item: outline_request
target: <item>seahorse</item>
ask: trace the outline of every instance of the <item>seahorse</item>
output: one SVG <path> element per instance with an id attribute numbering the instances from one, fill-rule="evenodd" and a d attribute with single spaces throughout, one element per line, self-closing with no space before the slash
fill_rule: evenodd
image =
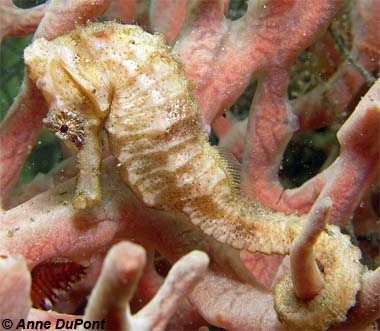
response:
<path id="1" fill-rule="evenodd" d="M 181 66 L 162 36 L 145 32 L 140 27 L 109 22 L 78 26 L 74 30 L 51 41 L 36 39 L 25 51 L 24 56 L 28 75 L 42 92 L 50 110 L 44 122 L 57 136 L 77 148 L 79 173 L 76 191 L 72 203 L 75 208 L 89 208 L 101 200 L 99 179 L 102 148 L 101 143 L 101 130 L 106 132 L 110 151 L 118 161 L 121 178 L 148 207 L 171 211 L 181 212 L 207 235 L 234 248 L 269 254 L 289 254 L 291 243 L 302 228 L 306 218 L 285 215 L 265 208 L 244 198 L 239 194 L 231 168 L 216 148 L 209 144 L 207 135 L 202 127 L 199 110 Z M 336 226 L 327 225 L 315 246 L 316 258 L 323 267 L 324 287 L 318 295 L 309 300 L 300 300 L 295 296 L 290 278 L 286 277 L 277 286 L 275 292 L 275 306 L 279 319 L 291 328 L 320 330 L 345 319 L 347 310 L 355 303 L 355 296 L 360 287 L 362 266 L 359 262 L 360 252 Z"/>

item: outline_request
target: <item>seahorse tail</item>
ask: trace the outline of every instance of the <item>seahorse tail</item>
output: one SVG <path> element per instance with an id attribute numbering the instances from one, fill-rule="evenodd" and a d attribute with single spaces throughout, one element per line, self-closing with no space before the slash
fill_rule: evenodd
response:
<path id="1" fill-rule="evenodd" d="M 301 300 L 296 297 L 292 282 L 290 275 L 285 276 L 275 287 L 275 308 L 280 320 L 291 328 L 302 330 L 323 330 L 345 319 L 348 310 L 355 302 L 356 295 L 361 286 L 360 281 L 363 268 L 359 261 L 361 254 L 359 249 L 351 244 L 349 237 L 341 233 L 338 227 L 329 225 L 326 229 L 320 236 L 314 248 L 316 259 L 322 267 L 322 272 L 324 280 L 324 286 L 320 293 L 312 299 L 308 300 Z"/>
<path id="2" fill-rule="evenodd" d="M 313 299 L 303 300 L 297 298 L 293 286 L 291 275 L 287 275 L 275 286 L 275 307 L 279 320 L 291 329 L 306 330 L 323 330 L 345 319 L 348 310 L 355 302 L 356 295 L 361 286 L 361 275 L 364 269 L 359 261 L 361 257 L 360 250 L 351 243 L 349 237 L 341 233 L 339 228 L 333 225 L 328 225 L 320 235 L 314 247 L 315 258 L 320 266 L 324 281 L 324 287 Z M 284 216 L 279 219 L 279 214 L 264 209 L 260 210 L 255 205 L 255 214 L 247 215 L 246 205 L 240 208 L 242 212 L 235 218 L 234 222 L 229 222 L 230 217 L 226 217 L 227 223 L 223 225 L 228 227 L 228 231 L 222 231 L 235 234 L 226 239 L 217 234 L 222 232 L 214 231 L 212 235 L 217 239 L 225 242 L 237 249 L 245 249 L 251 252 L 261 252 L 267 254 L 275 254 L 288 255 L 293 241 L 302 230 L 305 218 Z"/>
<path id="3" fill-rule="evenodd" d="M 191 221 L 201 228 L 203 232 L 236 249 L 245 249 L 251 252 L 258 252 L 269 254 L 289 255 L 292 243 L 301 232 L 306 222 L 306 217 L 287 216 L 278 212 L 274 212 L 241 197 L 232 184 L 233 180 L 228 178 L 227 167 L 211 147 L 206 146 L 202 155 L 192 159 L 191 165 L 183 174 L 191 174 L 192 181 L 189 187 L 190 191 L 183 195 L 192 199 L 181 199 L 184 203 L 182 210 L 189 216 Z M 323 330 L 334 324 L 344 320 L 348 309 L 355 303 L 355 296 L 360 287 L 362 267 L 359 261 L 361 255 L 359 249 L 351 244 L 349 237 L 341 233 L 338 227 L 329 224 L 320 235 L 314 247 L 315 258 L 323 270 L 324 287 L 313 299 L 303 300 L 297 299 L 290 276 L 286 276 L 275 288 L 275 306 L 279 319 L 289 327 L 294 329 L 311 330 Z M 177 172 L 177 193 L 184 180 Z"/>

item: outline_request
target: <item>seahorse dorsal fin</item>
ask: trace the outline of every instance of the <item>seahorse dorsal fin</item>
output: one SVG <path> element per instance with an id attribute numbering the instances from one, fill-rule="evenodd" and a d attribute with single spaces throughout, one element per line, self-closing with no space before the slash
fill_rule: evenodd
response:
<path id="1" fill-rule="evenodd" d="M 240 186 L 241 180 L 241 171 L 242 165 L 234 155 L 234 154 L 227 149 L 223 147 L 217 146 L 217 149 L 221 157 L 226 161 L 227 165 L 227 167 L 231 176 L 233 186 L 237 194 L 240 194 L 241 190 Z"/>

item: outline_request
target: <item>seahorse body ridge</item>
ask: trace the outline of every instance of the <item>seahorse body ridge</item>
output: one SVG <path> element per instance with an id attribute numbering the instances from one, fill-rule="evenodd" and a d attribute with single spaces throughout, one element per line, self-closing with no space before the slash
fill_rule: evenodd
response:
<path id="1" fill-rule="evenodd" d="M 207 135 L 203 132 L 198 109 L 180 65 L 161 36 L 149 34 L 138 27 L 113 23 L 93 23 L 75 30 L 52 41 L 37 39 L 25 51 L 25 60 L 30 78 L 35 81 L 49 105 L 49 113 L 44 121 L 60 138 L 72 143 L 78 150 L 78 182 L 73 204 L 77 208 L 91 207 L 101 199 L 99 182 L 101 151 L 100 131 L 104 128 L 107 133 L 110 151 L 121 163 L 120 172 L 123 180 L 147 206 L 165 210 L 182 212 L 208 235 L 235 248 L 270 254 L 289 254 L 290 245 L 302 228 L 304 219 L 270 211 L 241 197 L 236 191 L 233 177 L 226 162 L 208 142 Z M 285 278 L 276 288 L 276 308 L 280 320 L 296 329 L 323 329 L 344 319 L 348 308 L 354 304 L 356 292 L 360 289 L 360 276 L 362 269 L 359 252 L 335 226 L 327 226 L 327 231 L 322 233 L 315 247 L 316 257 L 324 268 L 325 285 L 321 293 L 311 300 L 303 301 L 296 298 L 289 278 Z"/>

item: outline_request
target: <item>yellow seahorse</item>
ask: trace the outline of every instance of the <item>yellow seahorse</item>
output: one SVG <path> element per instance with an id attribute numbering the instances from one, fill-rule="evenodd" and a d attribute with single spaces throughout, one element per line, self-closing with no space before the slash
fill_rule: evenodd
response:
<path id="1" fill-rule="evenodd" d="M 107 132 L 110 151 L 118 159 L 123 180 L 148 207 L 182 212 L 208 235 L 235 248 L 270 254 L 289 254 L 290 245 L 305 223 L 303 218 L 286 216 L 280 213 L 270 211 L 241 197 L 234 186 L 234 179 L 228 165 L 215 148 L 210 145 L 202 127 L 197 106 L 181 68 L 161 36 L 149 34 L 138 27 L 113 23 L 93 23 L 50 41 L 38 39 L 24 51 L 29 76 L 42 92 L 49 106 L 49 112 L 44 122 L 60 138 L 72 142 L 78 150 L 78 182 L 73 204 L 75 208 L 89 208 L 101 200 L 99 179 L 101 154 L 101 128 Z M 348 237 L 341 234 L 338 228 L 328 225 L 315 246 L 316 258 L 323 267 L 325 285 L 321 292 L 311 300 L 303 301 L 295 297 L 289 277 L 278 284 L 275 293 L 276 310 L 280 319 L 290 327 L 302 329 L 323 329 L 344 319 L 347 311 L 355 302 L 355 295 L 359 288 L 362 269 L 359 250 L 351 244 Z"/>

